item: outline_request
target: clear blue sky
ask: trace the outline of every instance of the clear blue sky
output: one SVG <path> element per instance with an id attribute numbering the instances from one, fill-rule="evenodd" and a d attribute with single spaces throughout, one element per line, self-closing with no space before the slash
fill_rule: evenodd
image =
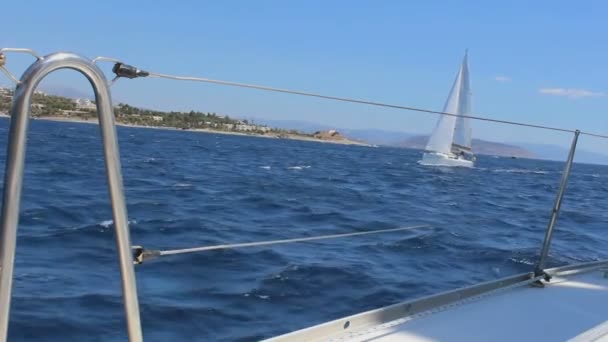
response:
<path id="1" fill-rule="evenodd" d="M 500 3 L 480 1 L 243 1 L 86 1 L 5 1 L 2 6 L 3 18 L 0 46 L 30 47 L 44 54 L 59 50 L 69 50 L 91 56 L 113 56 L 146 69 L 168 73 L 194 75 L 361 98 L 441 110 L 465 49 L 469 48 L 475 113 L 490 117 L 608 133 L 608 21 L 608 1 L 505 1 Z M 150 108 L 213 111 L 241 117 L 302 120 L 349 128 L 376 128 L 428 133 L 437 118 L 433 116 L 211 85 L 153 79 L 121 80 L 113 89 L 115 99 Z M 473 136 L 501 141 L 530 141 L 568 144 L 570 136 L 475 123 Z M 70 72 L 61 72 L 46 82 L 85 88 L 87 83 Z M 28 58 L 11 56 L 8 66 L 19 74 L 26 66 Z M 598 151 L 608 147 L 606 143 L 588 140 L 586 146 Z"/>

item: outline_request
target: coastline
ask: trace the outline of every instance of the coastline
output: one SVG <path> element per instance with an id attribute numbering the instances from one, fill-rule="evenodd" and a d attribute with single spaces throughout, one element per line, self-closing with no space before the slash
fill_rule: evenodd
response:
<path id="1" fill-rule="evenodd" d="M 261 138 L 305 141 L 343 145 L 348 145 L 373 147 L 373 145 L 361 142 L 346 139 L 342 140 L 328 140 L 291 134 L 281 137 L 276 134 L 268 134 L 264 135 L 251 133 L 227 131 L 208 129 L 181 129 L 172 127 L 158 126 L 149 126 L 129 124 L 116 122 L 116 126 L 140 128 L 157 129 L 192 132 L 218 134 L 245 136 Z M 98 119 L 84 119 L 55 117 L 53 116 L 47 117 L 33 117 L 33 119 L 38 120 L 61 122 L 67 122 L 93 124 L 98 124 Z M 1 116 L 4 117 L 11 118 L 8 116 Z"/>

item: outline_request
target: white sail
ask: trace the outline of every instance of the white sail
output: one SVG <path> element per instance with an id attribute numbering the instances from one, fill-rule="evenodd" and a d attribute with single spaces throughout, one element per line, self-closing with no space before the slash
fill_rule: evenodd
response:
<path id="1" fill-rule="evenodd" d="M 461 73 L 461 84 L 458 113 L 460 115 L 471 115 L 471 95 L 467 55 L 465 54 L 460 73 Z M 470 150 L 471 146 L 472 132 L 470 124 L 470 119 L 462 117 L 456 118 L 456 122 L 453 140 L 453 144 L 466 148 Z"/>
<path id="2" fill-rule="evenodd" d="M 442 115 L 439 119 L 427 144 L 426 150 L 448 154 L 451 153 L 453 143 L 470 148 L 471 144 L 471 132 L 469 119 L 458 117 Z M 468 114 L 470 109 L 470 95 L 467 57 L 466 53 L 463 62 L 457 75 L 448 98 L 445 104 L 443 111 L 449 113 L 459 115 Z"/>

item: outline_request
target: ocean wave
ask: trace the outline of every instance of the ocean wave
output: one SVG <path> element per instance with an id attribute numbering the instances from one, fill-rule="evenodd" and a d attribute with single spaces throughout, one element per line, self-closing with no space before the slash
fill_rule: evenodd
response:
<path id="1" fill-rule="evenodd" d="M 258 340 L 334 318 L 484 280 L 533 271 L 564 164 L 539 160 L 480 157 L 476 169 L 426 168 L 416 165 L 421 153 L 404 149 L 379 148 L 375 150 L 291 141 L 177 132 L 139 129 L 136 138 L 128 139 L 129 128 L 116 128 L 127 143 L 121 145 L 125 186 L 133 244 L 164 250 L 231 243 L 260 241 L 405 226 L 406 222 L 425 222 L 436 228 L 313 242 L 212 251 L 161 257 L 136 269 L 147 340 L 177 340 L 200 336 L 212 341 Z M 105 341 L 124 341 L 124 323 L 115 317 L 120 311 L 120 277 L 116 264 L 114 227 L 103 168 L 102 151 L 93 126 L 33 121 L 39 128 L 26 166 L 17 256 L 15 296 L 9 340 L 20 341 L 60 336 L 65 340 L 86 340 L 95 335 Z M 550 265 L 608 257 L 602 232 L 608 217 L 604 209 L 608 206 L 605 166 L 575 164 L 548 260 Z M 51 137 L 52 129 L 71 133 L 60 139 Z M 68 297 L 88 293 L 101 294 L 81 300 Z M 40 294 L 57 297 L 56 301 L 40 301 Z M 78 156 L 98 153 L 86 163 Z M 49 157 L 68 150 L 73 153 Z M 39 334 L 28 339 L 31 330 Z"/>

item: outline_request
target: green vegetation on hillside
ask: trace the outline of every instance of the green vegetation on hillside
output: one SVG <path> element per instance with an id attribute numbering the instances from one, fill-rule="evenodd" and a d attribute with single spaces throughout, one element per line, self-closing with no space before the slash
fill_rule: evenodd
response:
<path id="1" fill-rule="evenodd" d="M 1 93 L 0 94 L 0 112 L 4 113 L 8 113 L 10 109 L 12 96 L 13 96 L 13 91 L 5 88 L 5 92 Z"/>
<path id="2" fill-rule="evenodd" d="M 214 113 L 205 113 L 196 111 L 184 112 L 165 112 L 134 107 L 127 104 L 120 103 L 115 108 L 116 122 L 124 124 L 155 127 L 168 127 L 182 129 L 208 129 L 212 130 L 238 132 L 261 135 L 268 134 L 281 137 L 291 135 L 312 136 L 295 130 L 287 130 L 272 128 L 262 125 L 253 124 L 245 120 L 234 119 L 227 116 L 221 116 Z M 68 98 L 37 93 L 33 95 L 32 113 L 33 117 L 56 117 L 70 119 L 90 120 L 97 117 L 96 109 L 78 105 L 74 100 Z M 13 92 L 5 90 L 0 96 L 0 112 L 9 113 L 11 101 Z"/>

